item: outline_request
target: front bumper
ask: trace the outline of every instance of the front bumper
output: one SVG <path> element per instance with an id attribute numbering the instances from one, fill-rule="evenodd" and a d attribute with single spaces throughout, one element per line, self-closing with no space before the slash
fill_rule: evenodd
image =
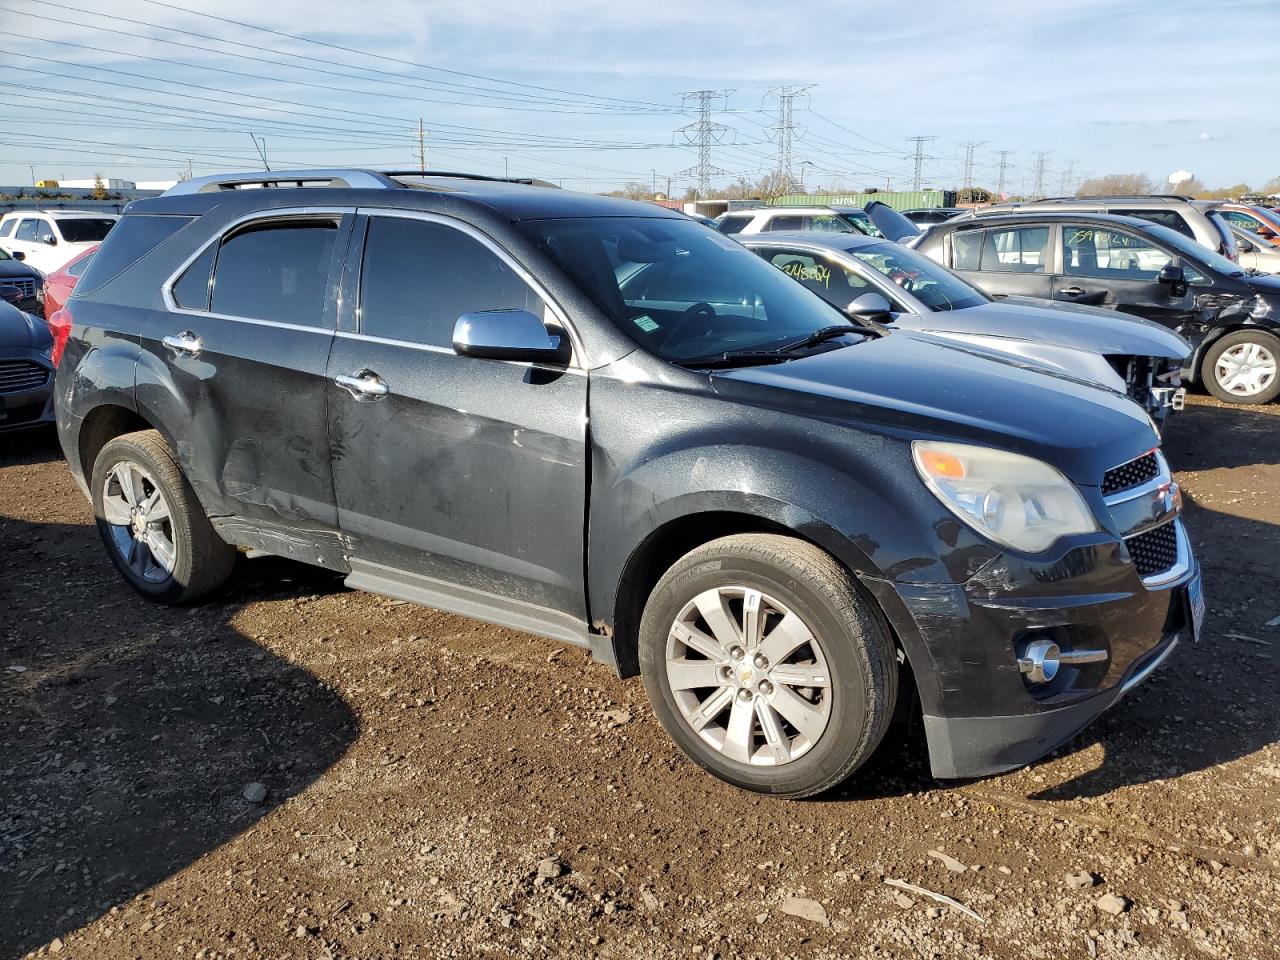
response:
<path id="1" fill-rule="evenodd" d="M 1143 582 L 1122 544 L 1112 541 L 1077 546 L 1051 562 L 1034 562 L 1003 557 L 965 584 L 913 584 L 869 579 L 867 586 L 876 594 L 909 658 L 920 696 L 932 772 L 938 778 L 968 778 L 995 774 L 1029 764 L 1068 740 L 1154 672 L 1178 644 L 1194 634 L 1188 589 L 1200 572 L 1194 557 L 1156 589 Z M 1050 635 L 1064 650 L 1105 650 L 1106 660 L 1061 669 L 1052 684 L 1034 685 L 1025 681 L 1016 653 L 1021 638 Z"/>
<path id="2" fill-rule="evenodd" d="M 0 392 L 0 433 L 53 423 L 55 418 L 53 398 L 53 373 L 49 369 L 45 383 L 22 389 L 16 389 Z M 47 359 L 34 350 L 24 350 L 13 354 L 7 354 L 0 359 L 29 361 L 47 369 Z"/>

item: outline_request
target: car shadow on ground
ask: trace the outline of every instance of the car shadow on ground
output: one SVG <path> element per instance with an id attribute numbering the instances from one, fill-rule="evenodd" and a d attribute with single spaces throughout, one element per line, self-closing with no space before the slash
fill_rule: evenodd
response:
<path id="1" fill-rule="evenodd" d="M 356 719 L 341 697 L 303 669 L 256 644 L 231 622 L 244 604 L 338 591 L 342 581 L 325 572 L 271 559 L 243 565 L 229 591 L 207 605 L 183 609 L 154 606 L 129 591 L 106 560 L 94 526 L 82 523 L 35 523 L 11 517 L 12 506 L 0 503 L 0 550 L 8 561 L 0 588 L 0 704 L 0 953 L 0 957 L 18 957 L 144 892 L 232 838 L 312 783 L 343 755 L 358 733 Z M 31 436 L 5 446 L 0 461 L 5 466 L 40 463 L 60 456 L 47 437 Z M 252 782 L 270 789 L 263 803 L 248 803 L 241 793 Z"/>

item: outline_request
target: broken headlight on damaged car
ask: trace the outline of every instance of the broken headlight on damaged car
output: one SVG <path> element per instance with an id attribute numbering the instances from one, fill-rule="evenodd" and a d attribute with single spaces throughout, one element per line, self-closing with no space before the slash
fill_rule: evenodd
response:
<path id="1" fill-rule="evenodd" d="M 1039 460 L 1001 450 L 965 444 L 914 440 L 911 448 L 916 469 L 928 487 L 958 518 L 984 536 L 1019 551 L 1037 553 L 1046 549 L 1060 537 L 1098 531 L 1097 522 L 1074 484 L 1053 467 Z"/>

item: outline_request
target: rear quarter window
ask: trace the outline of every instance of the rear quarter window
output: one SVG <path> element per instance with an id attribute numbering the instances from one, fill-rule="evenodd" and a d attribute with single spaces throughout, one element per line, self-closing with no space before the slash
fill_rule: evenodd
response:
<path id="1" fill-rule="evenodd" d="M 76 286 L 73 296 L 79 296 L 102 286 L 131 266 L 191 221 L 191 217 L 134 214 L 123 217 L 109 232 L 91 259 L 88 267 Z"/>

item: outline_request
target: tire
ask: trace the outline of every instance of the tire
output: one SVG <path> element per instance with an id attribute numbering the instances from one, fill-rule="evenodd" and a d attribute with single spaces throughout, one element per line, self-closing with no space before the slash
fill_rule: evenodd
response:
<path id="1" fill-rule="evenodd" d="M 1243 404 L 1265 404 L 1280 395 L 1280 338 L 1263 330 L 1239 330 L 1220 338 L 1211 345 L 1201 365 L 1201 377 L 1206 387 L 1213 396 L 1225 402 Z"/>
<path id="2" fill-rule="evenodd" d="M 117 437 L 103 446 L 92 468 L 91 493 L 97 528 L 109 555 L 124 579 L 142 596 L 157 603 L 174 604 L 188 603 L 217 589 L 229 578 L 237 551 L 217 535 L 164 440 L 156 430 L 147 430 Z"/>
<path id="3" fill-rule="evenodd" d="M 800 540 L 774 534 L 745 534 L 714 540 L 685 555 L 661 577 L 646 603 L 640 626 L 639 658 L 646 689 L 660 722 L 683 752 L 715 777 L 752 791 L 793 798 L 815 795 L 840 784 L 870 757 L 883 738 L 895 709 L 898 679 L 895 648 L 872 602 L 863 598 L 845 570 L 825 552 Z M 734 650 L 752 623 L 748 609 L 765 610 L 755 642 Z M 798 681 L 822 678 L 826 684 L 805 687 Z M 710 610 L 719 630 L 701 612 Z"/>

